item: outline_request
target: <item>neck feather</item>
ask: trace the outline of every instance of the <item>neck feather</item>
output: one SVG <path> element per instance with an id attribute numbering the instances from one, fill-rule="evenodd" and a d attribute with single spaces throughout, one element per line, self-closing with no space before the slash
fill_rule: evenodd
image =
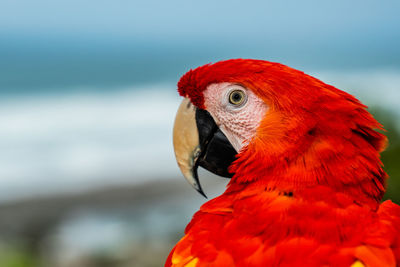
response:
<path id="1" fill-rule="evenodd" d="M 262 190 L 277 190 L 286 194 L 299 195 L 306 199 L 309 189 L 325 187 L 331 191 L 340 193 L 352 198 L 355 203 L 376 208 L 382 198 L 385 191 L 386 173 L 383 171 L 379 153 L 383 150 L 386 142 L 385 136 L 374 130 L 371 126 L 379 127 L 378 123 L 363 109 L 368 116 L 362 124 L 356 120 L 348 121 L 352 126 L 347 125 L 345 121 L 328 119 L 324 124 L 318 122 L 309 124 L 304 122 L 292 127 L 287 127 L 287 122 L 284 127 L 277 127 L 286 131 L 271 131 L 271 126 L 276 129 L 277 124 L 273 125 L 263 122 L 255 138 L 239 153 L 238 158 L 231 167 L 231 171 L 235 173 L 229 185 L 228 191 L 233 190 L 239 184 L 242 188 L 255 183 L 261 185 Z M 313 199 L 319 196 L 308 196 Z"/>

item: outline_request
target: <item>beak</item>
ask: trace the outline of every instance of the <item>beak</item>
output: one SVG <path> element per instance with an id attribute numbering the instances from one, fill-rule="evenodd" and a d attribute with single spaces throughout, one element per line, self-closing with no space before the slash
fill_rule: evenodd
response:
<path id="1" fill-rule="evenodd" d="M 235 159 L 237 153 L 226 137 L 218 127 L 209 113 L 205 110 L 199 109 L 192 105 L 189 99 L 185 98 L 182 102 L 178 110 L 175 120 L 173 132 L 173 142 L 176 159 L 179 167 L 186 180 L 201 194 L 206 197 L 201 187 L 198 176 L 197 169 L 200 166 L 215 174 L 229 178 L 234 175 L 228 172 L 228 168 Z"/>

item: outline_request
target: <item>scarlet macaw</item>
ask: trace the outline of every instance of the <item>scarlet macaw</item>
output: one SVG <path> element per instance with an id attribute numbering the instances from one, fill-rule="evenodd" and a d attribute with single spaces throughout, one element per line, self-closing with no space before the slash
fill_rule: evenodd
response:
<path id="1" fill-rule="evenodd" d="M 380 202 L 385 191 L 386 174 L 382 168 L 379 154 L 386 146 L 386 137 L 375 130 L 382 127 L 356 98 L 307 74 L 281 64 L 260 60 L 234 59 L 205 65 L 189 71 L 178 82 L 178 92 L 185 98 L 179 108 L 174 127 L 174 147 L 178 164 L 185 178 L 203 195 L 197 174 L 198 165 L 219 175 L 231 178 L 226 190 L 222 195 L 205 203 L 195 215 L 187 227 L 184 236 L 171 251 L 165 266 L 346 266 L 361 267 L 400 266 L 400 207 L 390 201 Z"/>

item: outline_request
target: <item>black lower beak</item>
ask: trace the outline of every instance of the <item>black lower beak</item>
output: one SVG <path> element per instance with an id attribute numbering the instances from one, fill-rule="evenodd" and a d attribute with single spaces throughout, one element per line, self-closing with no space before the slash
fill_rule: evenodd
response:
<path id="1" fill-rule="evenodd" d="M 194 167 L 195 178 L 197 178 L 197 167 L 200 166 L 213 173 L 226 178 L 231 178 L 234 174 L 229 172 L 228 168 L 236 158 L 237 153 L 222 131 L 221 131 L 207 110 L 197 109 L 195 115 L 197 127 L 199 134 L 200 155 L 198 157 Z M 204 192 L 201 192 L 204 196 Z"/>

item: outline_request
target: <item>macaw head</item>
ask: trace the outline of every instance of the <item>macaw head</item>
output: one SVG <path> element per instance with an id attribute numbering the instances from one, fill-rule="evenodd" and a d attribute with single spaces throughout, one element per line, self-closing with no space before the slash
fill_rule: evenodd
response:
<path id="1" fill-rule="evenodd" d="M 261 60 L 233 59 L 199 67 L 184 74 L 178 83 L 178 91 L 184 98 L 176 117 L 174 129 L 174 146 L 177 162 L 183 174 L 193 187 L 203 194 L 197 174 L 198 165 L 223 177 L 232 177 L 231 184 L 248 184 L 252 182 L 262 182 L 265 188 L 278 188 L 286 192 L 294 192 L 311 186 L 324 185 L 351 194 L 361 194 L 369 199 L 380 200 L 383 194 L 386 175 L 382 169 L 379 154 L 384 148 L 386 141 L 385 136 L 375 130 L 382 126 L 366 111 L 366 107 L 352 96 L 302 72 L 280 64 Z"/>

